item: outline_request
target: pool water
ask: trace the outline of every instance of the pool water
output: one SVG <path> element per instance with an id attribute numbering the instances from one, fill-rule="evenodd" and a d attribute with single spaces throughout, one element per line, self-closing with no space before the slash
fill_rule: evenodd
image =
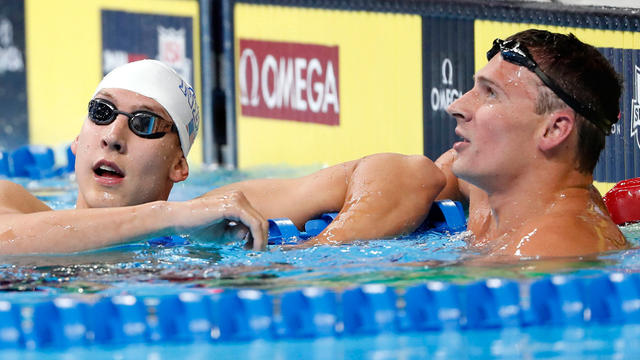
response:
<path id="1" fill-rule="evenodd" d="M 428 280 L 440 280 L 464 283 L 488 277 L 497 277 L 513 279 L 531 279 L 549 274 L 568 273 L 587 274 L 591 271 L 608 270 L 628 273 L 640 271 L 640 252 L 636 248 L 597 256 L 563 259 L 525 259 L 506 264 L 473 265 L 468 262 L 479 254 L 465 245 L 466 232 L 450 235 L 428 232 L 418 236 L 358 242 L 337 246 L 318 246 L 304 249 L 276 246 L 271 246 L 264 253 L 244 250 L 241 243 L 222 244 L 192 241 L 186 245 L 170 246 L 155 246 L 142 242 L 76 254 L 48 256 L 6 256 L 0 259 L 0 289 L 6 291 L 22 291 L 45 290 L 56 293 L 89 293 L 110 289 L 153 284 L 178 284 L 184 286 L 248 288 L 280 292 L 288 289 L 315 286 L 339 289 L 364 283 L 382 283 L 393 286 L 408 286 Z M 175 186 L 170 199 L 178 201 L 190 199 L 221 185 L 240 180 L 269 176 L 284 177 L 297 176 L 313 171 L 313 167 L 301 168 L 257 168 L 247 172 L 223 170 L 195 170 L 188 180 Z M 15 179 L 54 209 L 74 208 L 78 188 L 72 177 L 36 181 L 23 179 Z M 634 244 L 640 241 L 640 224 L 621 228 Z"/>

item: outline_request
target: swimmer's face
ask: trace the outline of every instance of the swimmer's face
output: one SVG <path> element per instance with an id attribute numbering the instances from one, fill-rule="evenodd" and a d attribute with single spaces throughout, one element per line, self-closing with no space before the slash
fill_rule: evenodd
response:
<path id="1" fill-rule="evenodd" d="M 157 139 L 149 139 L 138 136 L 131 131 L 128 124 L 128 118 L 124 115 L 118 115 L 114 121 L 107 125 L 98 125 L 87 118 L 84 122 L 79 136 L 72 145 L 72 149 L 76 155 L 76 175 L 79 187 L 77 207 L 109 207 L 135 205 L 158 200 L 166 200 L 173 184 L 186 178 L 188 174 L 188 166 L 183 156 L 177 133 L 169 132 Z M 118 110 L 129 113 L 140 111 L 152 112 L 171 122 L 171 117 L 161 105 L 154 100 L 131 91 L 120 89 L 103 89 L 94 97 L 110 101 Z"/>
<path id="2" fill-rule="evenodd" d="M 462 139 L 453 146 L 458 155 L 451 168 L 457 176 L 488 191 L 502 188 L 525 170 L 537 155 L 536 136 L 543 124 L 543 117 L 534 112 L 539 82 L 536 76 L 526 68 L 504 61 L 501 56 L 494 56 L 486 66 L 476 73 L 474 87 L 451 105 L 447 110 L 457 121 L 456 134 Z"/>

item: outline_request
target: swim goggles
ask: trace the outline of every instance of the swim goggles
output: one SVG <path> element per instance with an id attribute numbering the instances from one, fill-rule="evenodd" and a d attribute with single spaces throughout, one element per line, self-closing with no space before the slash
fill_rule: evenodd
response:
<path id="1" fill-rule="evenodd" d="M 487 53 L 487 59 L 490 60 L 499 52 L 504 60 L 517 65 L 525 67 L 536 74 L 545 85 L 549 88 L 562 100 L 573 109 L 591 122 L 607 135 L 610 134 L 613 123 L 604 116 L 590 104 L 586 105 L 583 104 L 563 90 L 557 83 L 543 72 L 533 58 L 525 46 L 514 40 L 509 40 L 495 39 L 492 47 Z"/>
<path id="2" fill-rule="evenodd" d="M 88 107 L 88 116 L 91 121 L 97 125 L 107 125 L 113 122 L 119 114 L 123 115 L 128 118 L 128 125 L 131 131 L 138 136 L 143 138 L 152 139 L 161 138 L 168 132 L 177 132 L 177 127 L 171 122 L 154 113 L 146 111 L 138 111 L 131 113 L 120 111 L 110 102 L 104 99 L 97 98 L 90 101 Z"/>

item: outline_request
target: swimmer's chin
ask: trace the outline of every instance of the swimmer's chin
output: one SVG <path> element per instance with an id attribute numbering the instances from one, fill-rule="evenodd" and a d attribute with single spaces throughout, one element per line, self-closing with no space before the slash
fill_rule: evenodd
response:
<path id="1" fill-rule="evenodd" d="M 142 203 L 131 200 L 122 199 L 121 197 L 115 194 L 108 192 L 101 192 L 97 194 L 86 199 L 85 202 L 86 206 L 83 206 L 79 203 L 76 208 L 106 208 L 125 207 L 138 205 L 142 204 Z"/>

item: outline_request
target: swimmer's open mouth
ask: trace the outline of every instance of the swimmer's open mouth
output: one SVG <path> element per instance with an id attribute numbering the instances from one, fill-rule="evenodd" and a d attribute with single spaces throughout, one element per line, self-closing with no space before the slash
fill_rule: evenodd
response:
<path id="1" fill-rule="evenodd" d="M 461 142 L 470 143 L 470 140 L 465 137 L 459 132 L 456 129 L 455 133 L 458 137 L 458 140 Z"/>
<path id="2" fill-rule="evenodd" d="M 118 166 L 112 163 L 107 161 L 101 160 L 94 166 L 93 170 L 96 175 L 102 177 L 115 177 L 122 178 L 125 176 L 122 170 L 118 168 Z"/>

